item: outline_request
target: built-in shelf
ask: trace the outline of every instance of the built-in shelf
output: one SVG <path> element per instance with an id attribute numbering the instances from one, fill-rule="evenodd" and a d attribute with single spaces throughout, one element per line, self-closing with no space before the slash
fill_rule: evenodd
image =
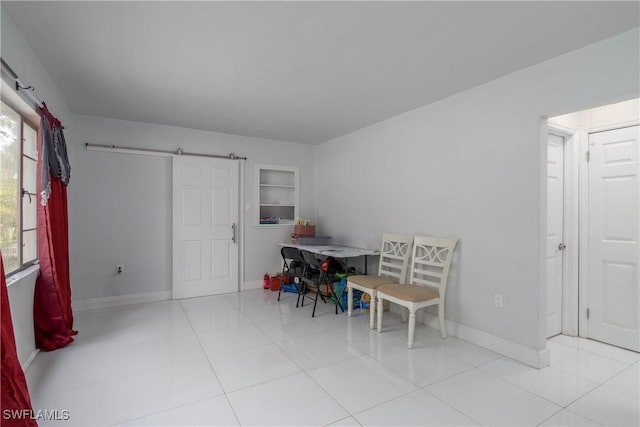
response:
<path id="1" fill-rule="evenodd" d="M 256 225 L 266 226 L 289 225 L 293 225 L 296 217 L 298 216 L 299 194 L 299 168 L 294 166 L 287 166 L 258 164 L 255 168 L 256 186 L 256 199 L 257 213 L 255 219 Z"/>

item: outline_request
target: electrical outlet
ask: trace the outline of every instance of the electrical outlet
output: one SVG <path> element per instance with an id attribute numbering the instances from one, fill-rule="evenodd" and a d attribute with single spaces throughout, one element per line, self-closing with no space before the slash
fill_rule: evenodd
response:
<path id="1" fill-rule="evenodd" d="M 495 307 L 502 308 L 503 308 L 503 295 L 499 294 L 495 294 L 494 297 L 494 301 Z"/>
<path id="2" fill-rule="evenodd" d="M 116 268 L 116 272 L 118 275 L 123 274 L 124 270 L 124 266 L 122 265 L 117 265 Z"/>

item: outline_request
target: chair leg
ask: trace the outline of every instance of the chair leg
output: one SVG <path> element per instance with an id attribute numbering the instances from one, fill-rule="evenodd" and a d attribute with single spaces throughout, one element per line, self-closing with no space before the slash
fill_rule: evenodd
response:
<path id="1" fill-rule="evenodd" d="M 415 310 L 410 310 L 409 316 L 408 331 L 408 348 L 410 349 L 413 347 L 414 339 L 415 328 L 416 314 Z"/>
<path id="2" fill-rule="evenodd" d="M 312 312 L 312 317 L 316 316 L 315 315 L 316 308 L 318 300 L 318 296 L 320 293 L 320 285 L 318 285 L 318 286 L 315 299 L 314 302 L 314 304 Z"/>
<path id="3" fill-rule="evenodd" d="M 353 295 L 353 288 L 347 285 L 348 289 L 347 290 L 348 294 L 347 303 L 348 313 L 348 317 L 352 317 L 353 305 L 353 299 L 352 301 Z"/>
<path id="4" fill-rule="evenodd" d="M 379 296 L 377 296 L 377 303 L 378 307 L 377 316 L 377 330 L 378 332 L 382 332 L 382 328 L 383 324 L 382 319 L 383 321 L 383 299 Z"/>
<path id="5" fill-rule="evenodd" d="M 441 335 L 443 339 L 446 339 L 447 337 L 446 327 L 444 315 L 444 305 L 442 301 L 440 301 L 439 305 L 438 310 L 440 329 Z"/>
<path id="6" fill-rule="evenodd" d="M 375 326 L 376 301 L 377 291 L 373 290 L 370 295 L 371 295 L 370 306 L 370 320 L 369 325 L 371 330 L 373 330 Z"/>
<path id="7" fill-rule="evenodd" d="M 401 309 L 401 315 L 402 321 L 406 323 L 408 320 L 408 310 L 404 310 L 406 309 L 403 307 Z"/>
<path id="8" fill-rule="evenodd" d="M 299 298 L 300 306 L 303 307 L 304 307 L 305 298 L 307 287 L 306 282 L 303 281 L 301 285 L 301 292 L 298 297 Z M 298 307 L 298 304 L 295 306 Z"/>
<path id="9" fill-rule="evenodd" d="M 305 285 L 304 282 L 300 281 L 302 282 L 298 283 L 295 284 L 296 288 L 298 294 L 296 304 L 296 308 L 298 308 L 300 303 L 300 299 L 302 295 L 303 299 L 304 299 L 304 289 Z"/>
<path id="10" fill-rule="evenodd" d="M 336 297 L 336 302 L 335 313 L 337 316 L 338 312 L 338 307 L 340 307 L 341 312 L 344 313 L 344 308 L 341 303 L 340 298 L 338 298 L 338 295 L 334 293 L 334 294 Z"/>

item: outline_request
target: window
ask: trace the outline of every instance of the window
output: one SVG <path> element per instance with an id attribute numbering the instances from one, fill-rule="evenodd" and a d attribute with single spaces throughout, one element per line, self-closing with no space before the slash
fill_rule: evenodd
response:
<path id="1" fill-rule="evenodd" d="M 0 248 L 2 252 L 6 274 L 19 270 L 33 263 L 37 258 L 37 193 L 36 182 L 37 160 L 37 130 L 27 122 L 23 116 L 2 101 L 0 112 Z"/>

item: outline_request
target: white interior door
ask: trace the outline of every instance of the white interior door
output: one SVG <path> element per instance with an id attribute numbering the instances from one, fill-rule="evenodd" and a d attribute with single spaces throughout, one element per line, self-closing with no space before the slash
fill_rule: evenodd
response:
<path id="1" fill-rule="evenodd" d="M 564 138 L 560 136 L 549 134 L 548 139 L 547 174 L 547 261 L 546 265 L 547 277 L 547 325 L 546 336 L 549 337 L 562 333 L 562 305 L 564 266 L 564 245 L 563 241 L 564 229 Z"/>
<path id="2" fill-rule="evenodd" d="M 238 291 L 238 261 L 239 254 L 237 240 L 238 208 L 238 163 L 234 160 L 186 156 L 173 156 L 173 298 L 176 299 L 232 292 Z"/>
<path id="3" fill-rule="evenodd" d="M 640 352 L 640 279 L 638 273 L 640 259 L 639 242 L 640 198 L 638 149 L 640 134 L 638 125 L 626 128 L 590 134 L 589 139 L 590 160 L 589 164 L 588 213 L 589 217 L 588 236 L 588 315 L 587 334 L 591 338 Z"/>

